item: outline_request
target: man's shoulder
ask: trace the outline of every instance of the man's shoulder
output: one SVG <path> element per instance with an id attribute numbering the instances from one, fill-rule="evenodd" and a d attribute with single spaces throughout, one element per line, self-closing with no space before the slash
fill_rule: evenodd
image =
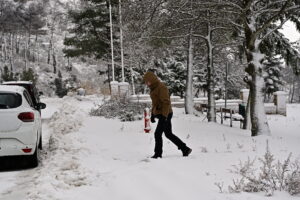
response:
<path id="1" fill-rule="evenodd" d="M 168 92 L 168 88 L 165 83 L 161 82 L 160 81 L 159 88 L 162 90 L 167 90 Z"/>

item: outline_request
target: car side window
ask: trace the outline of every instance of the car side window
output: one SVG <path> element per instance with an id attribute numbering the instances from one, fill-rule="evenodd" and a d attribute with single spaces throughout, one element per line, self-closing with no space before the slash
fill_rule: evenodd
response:
<path id="1" fill-rule="evenodd" d="M 26 100 L 31 107 L 34 108 L 34 105 L 30 96 L 26 90 L 25 89 L 24 93 L 23 93 Z"/>

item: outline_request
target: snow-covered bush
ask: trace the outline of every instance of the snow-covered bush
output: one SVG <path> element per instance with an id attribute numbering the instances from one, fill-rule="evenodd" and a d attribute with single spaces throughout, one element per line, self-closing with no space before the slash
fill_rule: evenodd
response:
<path id="1" fill-rule="evenodd" d="M 95 116 L 102 116 L 106 118 L 118 118 L 122 121 L 133 121 L 142 119 L 144 110 L 148 105 L 146 104 L 137 103 L 133 103 L 128 101 L 124 101 L 116 100 L 111 99 L 111 100 L 106 101 L 102 104 L 91 110 L 90 115 Z"/>
<path id="2" fill-rule="evenodd" d="M 233 172 L 238 174 L 242 177 L 233 181 L 233 185 L 228 187 L 229 191 L 233 193 L 244 191 L 245 192 L 265 192 L 265 196 L 272 196 L 275 190 L 283 191 L 287 191 L 290 195 L 295 195 L 300 193 L 300 166 L 298 161 L 291 162 L 291 153 L 288 157 L 283 163 L 279 161 L 275 162 L 274 155 L 271 153 L 267 144 L 266 152 L 263 157 L 258 159 L 261 165 L 258 171 L 255 164 L 255 160 L 250 161 L 249 157 L 245 163 L 240 162 L 238 166 L 234 165 L 234 169 Z"/>

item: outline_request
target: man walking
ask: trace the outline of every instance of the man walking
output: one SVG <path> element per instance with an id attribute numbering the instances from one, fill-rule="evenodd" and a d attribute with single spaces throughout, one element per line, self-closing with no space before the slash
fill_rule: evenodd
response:
<path id="1" fill-rule="evenodd" d="M 154 123 L 156 118 L 158 118 L 158 123 L 154 134 L 155 136 L 155 145 L 154 154 L 151 158 L 157 159 L 158 158 L 162 158 L 163 149 L 162 151 L 163 144 L 162 135 L 164 131 L 166 137 L 174 143 L 178 148 L 178 149 L 182 151 L 183 156 L 188 156 L 192 151 L 192 149 L 186 146 L 186 144 L 181 141 L 177 136 L 172 133 L 172 126 L 171 121 L 173 114 L 168 88 L 160 81 L 155 74 L 151 72 L 148 72 L 144 75 L 143 79 L 145 83 L 150 89 L 150 96 L 152 101 L 151 118 L 151 122 Z"/>

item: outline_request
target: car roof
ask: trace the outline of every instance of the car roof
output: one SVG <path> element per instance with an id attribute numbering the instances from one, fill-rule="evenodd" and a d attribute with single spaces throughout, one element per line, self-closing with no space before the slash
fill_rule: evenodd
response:
<path id="1" fill-rule="evenodd" d="M 8 81 L 1 83 L 5 85 L 12 84 L 26 84 L 30 85 L 34 84 L 30 81 Z"/>
<path id="2" fill-rule="evenodd" d="M 17 93 L 15 92 L 20 93 L 24 93 L 22 92 L 26 89 L 24 87 L 20 86 L 12 86 L 4 85 L 0 85 L 0 92 L 6 92 Z"/>

